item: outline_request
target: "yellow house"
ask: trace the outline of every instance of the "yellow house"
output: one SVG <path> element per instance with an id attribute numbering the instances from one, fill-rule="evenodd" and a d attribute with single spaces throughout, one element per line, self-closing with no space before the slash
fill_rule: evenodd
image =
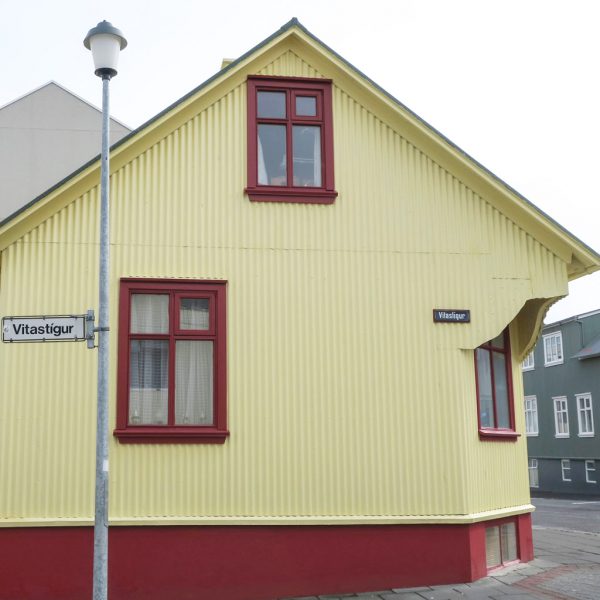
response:
<path id="1" fill-rule="evenodd" d="M 531 560 L 532 546 L 520 362 L 535 343 L 547 307 L 567 293 L 567 282 L 600 268 L 600 257 L 331 50 L 294 20 L 113 147 L 111 165 L 111 397 L 109 581 L 111 598 L 253 600 L 474 580 L 506 562 Z M 0 344 L 0 537 L 0 587 L 10 598 L 79 599 L 90 593 L 93 513 L 96 353 L 79 344 Z M 0 316 L 80 314 L 95 306 L 97 296 L 99 163 L 96 159 L 0 225 Z"/>

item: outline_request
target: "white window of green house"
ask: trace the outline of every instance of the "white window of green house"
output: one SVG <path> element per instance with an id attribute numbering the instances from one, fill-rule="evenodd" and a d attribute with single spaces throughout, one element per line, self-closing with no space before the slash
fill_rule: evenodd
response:
<path id="1" fill-rule="evenodd" d="M 562 480 L 566 482 L 570 482 L 571 480 L 571 468 L 570 459 L 562 459 L 561 462 L 561 472 Z"/>
<path id="2" fill-rule="evenodd" d="M 522 364 L 522 370 L 525 371 L 533 370 L 535 365 L 534 364 L 534 353 L 533 351 L 527 355 Z"/>
<path id="3" fill-rule="evenodd" d="M 555 429 L 555 437 L 560 438 L 569 437 L 569 427 L 568 414 L 567 397 L 557 397 L 553 399 L 554 407 Z"/>
<path id="4" fill-rule="evenodd" d="M 516 529 L 515 522 L 511 521 L 500 525 L 486 528 L 486 565 L 489 570 L 494 569 L 518 559 L 517 546 Z"/>
<path id="5" fill-rule="evenodd" d="M 544 366 L 551 366 L 563 363 L 563 358 L 562 335 L 560 331 L 549 334 L 543 336 L 544 356 Z"/>
<path id="6" fill-rule="evenodd" d="M 576 396 L 577 407 L 578 413 L 579 437 L 593 437 L 594 435 L 592 400 L 591 394 L 582 394 Z"/>
<path id="7" fill-rule="evenodd" d="M 530 488 L 539 488 L 539 481 L 538 460 L 535 458 L 529 458 L 528 464 L 529 484 Z"/>
<path id="8" fill-rule="evenodd" d="M 587 483 L 596 484 L 596 479 L 595 473 L 596 471 L 595 460 L 585 460 L 585 474 Z"/>
<path id="9" fill-rule="evenodd" d="M 526 396 L 524 399 L 525 415 L 526 431 L 526 435 L 531 436 L 538 436 L 538 423 L 537 400 L 536 396 Z"/>

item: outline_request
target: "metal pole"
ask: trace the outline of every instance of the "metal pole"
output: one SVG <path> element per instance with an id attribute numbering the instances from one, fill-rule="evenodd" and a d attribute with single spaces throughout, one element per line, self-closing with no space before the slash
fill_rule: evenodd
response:
<path id="1" fill-rule="evenodd" d="M 98 367 L 97 396 L 96 470 L 95 499 L 94 551 L 93 576 L 93 600 L 106 600 L 108 585 L 108 517 L 108 426 L 109 324 L 109 88 L 110 74 L 103 74 L 102 127 L 101 177 L 100 237 L 99 280 Z"/>

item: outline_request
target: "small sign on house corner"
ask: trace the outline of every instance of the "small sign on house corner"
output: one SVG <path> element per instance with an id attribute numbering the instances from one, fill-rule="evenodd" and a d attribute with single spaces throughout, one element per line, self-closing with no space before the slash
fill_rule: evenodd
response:
<path id="1" fill-rule="evenodd" d="M 462 309 L 433 309 L 433 321 L 437 323 L 470 323 L 470 310 Z"/>

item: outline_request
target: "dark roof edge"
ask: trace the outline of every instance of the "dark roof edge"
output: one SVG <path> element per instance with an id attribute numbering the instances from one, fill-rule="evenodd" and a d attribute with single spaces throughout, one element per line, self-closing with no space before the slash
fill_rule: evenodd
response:
<path id="1" fill-rule="evenodd" d="M 295 26 L 301 30 L 379 91 L 395 103 L 457 151 L 473 164 L 498 182 L 504 187 L 540 214 L 557 228 L 592 254 L 600 261 L 600 254 L 587 245 L 521 194 L 450 140 L 444 135 L 396 98 L 384 89 L 304 27 L 295 16 L 294 17 L 279 29 L 209 78 L 192 90 L 122 138 L 111 147 L 111 151 L 123 144 L 205 87 L 222 75 L 235 67 L 255 52 L 283 33 Z M 44 197 L 59 187 L 98 160 L 100 154 L 19 209 L 0 222 L 0 228 L 20 214 L 38 202 Z"/>
<path id="2" fill-rule="evenodd" d="M 567 323 L 591 317 L 600 314 L 600 309 L 597 309 L 583 313 L 578 314 L 556 321 L 543 325 L 542 329 L 544 330 L 555 327 L 559 327 Z"/>

